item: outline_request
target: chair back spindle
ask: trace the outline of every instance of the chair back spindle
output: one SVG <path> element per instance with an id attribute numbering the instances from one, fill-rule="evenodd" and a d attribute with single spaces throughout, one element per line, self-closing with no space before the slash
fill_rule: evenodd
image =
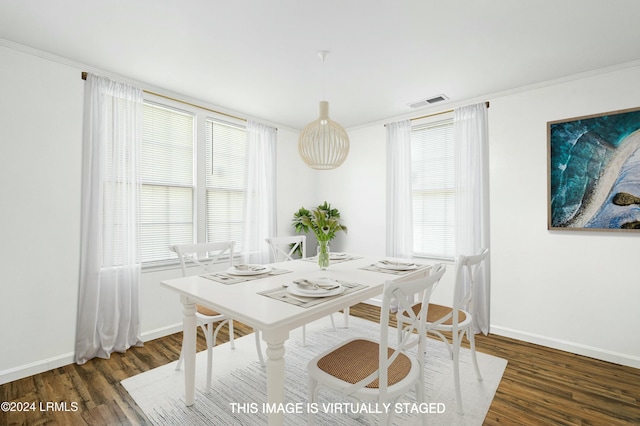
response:
<path id="1" fill-rule="evenodd" d="M 265 239 L 267 243 L 270 246 L 274 262 L 287 261 L 294 260 L 294 253 L 300 248 L 302 260 L 306 258 L 306 236 L 302 235 L 295 236 L 273 237 Z"/>
<path id="2" fill-rule="evenodd" d="M 169 248 L 177 254 L 181 267 L 183 276 L 188 276 L 187 267 L 194 267 L 200 268 L 204 272 L 211 272 L 217 263 L 221 263 L 225 256 L 228 256 L 229 267 L 233 265 L 233 260 L 235 241 L 227 241 L 225 242 L 203 243 L 183 244 L 173 245 Z"/>

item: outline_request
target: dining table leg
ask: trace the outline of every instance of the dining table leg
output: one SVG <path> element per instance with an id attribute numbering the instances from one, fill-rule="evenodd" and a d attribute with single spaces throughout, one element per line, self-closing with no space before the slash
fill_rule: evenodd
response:
<path id="1" fill-rule="evenodd" d="M 285 365 L 284 355 L 285 353 L 284 343 L 288 337 L 288 332 L 282 333 L 263 333 L 263 337 L 267 344 L 266 354 L 267 356 L 266 366 L 267 372 L 267 403 L 270 408 L 268 414 L 268 426 L 279 426 L 283 424 L 284 416 L 281 408 L 284 403 Z"/>
<path id="2" fill-rule="evenodd" d="M 195 303 L 185 296 L 181 296 L 181 301 L 183 305 L 183 333 L 182 354 L 184 359 L 185 381 L 185 402 L 187 406 L 193 405 L 195 398 L 195 368 L 196 346 L 197 321 L 195 315 L 196 311 L 196 307 Z"/>

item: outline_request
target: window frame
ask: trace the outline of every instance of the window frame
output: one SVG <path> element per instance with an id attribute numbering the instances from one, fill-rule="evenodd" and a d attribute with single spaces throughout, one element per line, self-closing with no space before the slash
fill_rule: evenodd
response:
<path id="1" fill-rule="evenodd" d="M 192 152 L 191 167 L 191 185 L 166 182 L 162 182 L 158 180 L 143 181 L 141 172 L 141 195 L 142 193 L 142 187 L 147 186 L 167 187 L 180 188 L 187 188 L 191 190 L 191 221 L 192 227 L 191 232 L 192 236 L 195 235 L 195 206 L 194 201 L 197 189 L 197 182 L 195 176 L 195 166 L 197 143 L 196 137 L 197 121 L 197 117 L 195 113 L 184 108 L 179 105 L 173 105 L 161 102 L 154 99 L 148 99 L 145 94 L 144 101 L 144 109 L 147 105 L 155 107 L 174 111 L 180 114 L 184 114 L 192 117 L 191 152 Z M 167 259 L 144 261 L 140 260 L 143 268 L 149 267 L 162 266 L 166 264 L 175 264 L 178 258 L 173 256 Z M 140 233 L 140 248 L 142 251 L 142 230 Z M 142 206 L 140 206 L 140 213 L 142 213 Z M 144 140 L 144 134 L 140 137 Z M 144 132 L 144 127 L 140 132 Z M 145 149 L 141 146 L 141 150 Z"/>
<path id="2" fill-rule="evenodd" d="M 208 194 L 218 188 L 222 193 L 225 190 L 238 193 L 242 195 L 242 207 L 239 213 L 241 218 L 239 222 L 241 229 L 244 228 L 244 206 L 246 198 L 246 186 L 244 180 L 240 189 L 232 189 L 221 186 L 209 186 L 206 177 L 209 165 L 213 168 L 213 157 L 209 158 L 208 154 L 206 151 L 210 141 L 206 138 L 206 130 L 209 122 L 217 123 L 224 126 L 228 126 L 235 129 L 244 131 L 244 138 L 243 142 L 245 145 L 243 148 L 244 153 L 243 160 L 242 180 L 246 178 L 246 159 L 247 131 L 245 122 L 240 123 L 225 119 L 209 116 L 204 121 L 205 138 L 203 144 L 205 147 L 204 164 L 202 164 L 202 168 L 205 172 L 203 184 L 203 193 L 202 203 L 203 208 L 202 215 L 203 220 L 202 227 L 203 232 L 202 241 L 213 242 L 222 240 L 210 240 L 209 230 L 207 226 L 207 214 Z M 234 249 L 234 253 L 239 256 L 242 249 L 242 231 L 240 235 L 240 240 L 235 240 L 236 244 Z"/>
<path id="3" fill-rule="evenodd" d="M 208 109 L 184 102 L 145 92 L 144 97 L 144 102 L 194 115 L 193 186 L 194 190 L 192 203 L 193 221 L 193 234 L 194 240 L 189 243 L 202 243 L 207 242 L 206 215 L 206 206 L 207 188 L 206 177 L 207 169 L 206 164 L 207 160 L 206 143 L 206 121 L 216 121 L 242 128 L 246 131 L 246 121 L 220 113 L 216 113 Z M 173 269 L 180 263 L 176 255 L 168 259 L 141 263 L 143 271 Z M 233 257 L 240 256 L 240 252 L 236 250 Z M 228 258 L 219 260 L 220 263 L 228 262 Z"/>
<path id="4" fill-rule="evenodd" d="M 455 206 L 456 191 L 455 182 L 455 143 L 453 133 L 453 112 L 444 113 L 424 118 L 411 123 L 411 134 L 412 156 L 413 158 L 414 143 L 417 143 L 414 139 L 414 132 L 417 132 L 424 128 L 446 125 L 450 126 L 450 140 L 452 144 L 454 161 L 451 178 L 454 183 L 449 187 L 442 188 L 442 190 L 448 190 L 453 191 L 453 213 L 454 217 L 451 224 L 449 233 L 450 237 L 451 253 L 438 253 L 436 252 L 432 253 L 417 251 L 417 243 L 419 239 L 416 234 L 416 223 L 414 209 L 415 198 L 414 179 L 415 170 L 412 170 L 412 204 L 413 224 L 413 239 L 414 241 L 412 251 L 415 258 L 425 258 L 446 261 L 455 261 L 455 255 L 456 233 Z M 412 158 L 412 169 L 414 166 L 414 161 Z"/>

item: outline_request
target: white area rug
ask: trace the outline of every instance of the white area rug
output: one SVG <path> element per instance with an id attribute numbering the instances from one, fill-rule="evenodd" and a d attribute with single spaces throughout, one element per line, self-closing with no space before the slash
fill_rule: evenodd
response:
<path id="1" fill-rule="evenodd" d="M 154 425 L 266 425 L 266 370 L 258 363 L 253 334 L 236 340 L 236 349 L 232 350 L 227 343 L 214 349 L 214 375 L 211 393 L 205 394 L 206 350 L 197 354 L 195 403 L 191 408 L 184 405 L 184 371 L 175 371 L 175 362 L 127 379 L 121 382 Z M 461 385 L 465 413 L 462 417 L 457 414 L 451 362 L 446 348 L 442 342 L 430 339 L 427 346 L 425 401 L 436 404 L 430 406 L 429 425 L 481 425 L 486 415 L 507 363 L 507 360 L 480 353 L 476 353 L 484 381 L 477 381 L 468 349 L 461 352 Z M 301 330 L 294 330 L 286 344 L 285 363 L 286 367 L 285 398 L 288 407 L 303 412 L 285 414 L 285 425 L 307 424 L 308 394 L 306 367 L 308 361 L 319 353 L 336 344 L 353 336 L 365 336 L 375 338 L 379 335 L 378 324 L 351 316 L 348 329 L 340 328 L 334 333 L 328 318 L 307 325 L 307 347 L 302 346 Z M 348 425 L 368 424 L 368 416 L 354 414 L 354 411 L 375 410 L 375 406 L 356 404 L 323 390 L 317 408 L 317 424 Z M 420 425 L 420 414 L 408 412 L 415 407 L 415 396 L 413 392 L 398 402 L 407 404 L 393 407 L 395 425 Z M 340 325 L 343 317 L 336 315 L 336 323 Z M 336 413 L 341 408 L 349 412 Z"/>

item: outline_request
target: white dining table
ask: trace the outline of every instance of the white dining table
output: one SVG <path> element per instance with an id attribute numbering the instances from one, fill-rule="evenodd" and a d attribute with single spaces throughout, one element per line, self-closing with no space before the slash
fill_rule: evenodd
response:
<path id="1" fill-rule="evenodd" d="M 272 264 L 268 266 L 291 272 L 274 275 L 267 275 L 262 278 L 231 284 L 226 284 L 199 276 L 193 276 L 162 281 L 162 286 L 179 294 L 183 305 L 184 344 L 183 349 L 185 368 L 185 401 L 187 406 L 194 405 L 195 389 L 196 322 L 196 303 L 201 304 L 260 331 L 266 344 L 267 402 L 270 406 L 284 404 L 285 356 L 284 346 L 290 331 L 340 310 L 372 298 L 382 293 L 385 282 L 400 277 L 391 273 L 361 269 L 377 262 L 381 258 L 357 257 L 351 260 L 333 263 L 325 270 L 320 270 L 318 263 L 305 259 Z M 303 307 L 272 298 L 260 293 L 274 289 L 279 289 L 297 279 L 318 279 L 324 277 L 350 283 L 363 284 L 362 288 L 348 294 L 344 294 L 313 306 Z M 268 425 L 281 425 L 283 421 L 283 412 L 268 413 Z"/>

